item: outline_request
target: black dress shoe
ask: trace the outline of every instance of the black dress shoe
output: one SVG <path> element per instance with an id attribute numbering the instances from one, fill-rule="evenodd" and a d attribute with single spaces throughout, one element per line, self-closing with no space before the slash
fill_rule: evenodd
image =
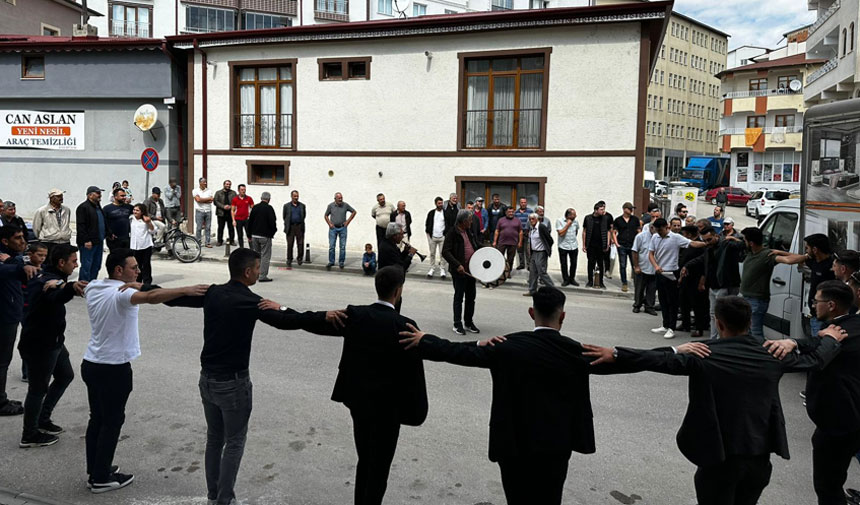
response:
<path id="1" fill-rule="evenodd" d="M 562 282 L 561 286 L 564 287 L 571 285 L 569 281 L 565 281 L 563 282 Z"/>
<path id="2" fill-rule="evenodd" d="M 653 316 L 657 316 L 658 314 L 658 312 L 654 309 L 650 309 L 646 308 L 644 312 Z"/>
<path id="3" fill-rule="evenodd" d="M 587 289 L 588 288 L 592 288 L 593 287 L 593 283 L 590 282 L 586 284 Z"/>
<path id="4" fill-rule="evenodd" d="M 571 279 L 570 284 L 577 287 L 581 285 L 576 281 Z"/>
<path id="5" fill-rule="evenodd" d="M 640 313 L 641 310 L 640 307 L 636 307 L 634 306 L 632 310 L 633 313 Z"/>

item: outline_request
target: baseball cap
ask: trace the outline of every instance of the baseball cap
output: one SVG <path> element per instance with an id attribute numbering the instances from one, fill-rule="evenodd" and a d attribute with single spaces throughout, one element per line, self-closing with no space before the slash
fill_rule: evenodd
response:
<path id="1" fill-rule="evenodd" d="M 151 192 L 154 194 L 156 194 L 160 195 L 161 193 L 161 191 L 159 187 L 153 187 Z"/>
<path id="2" fill-rule="evenodd" d="M 723 224 L 735 224 L 734 219 L 730 217 L 726 217 L 723 222 L 725 223 Z"/>
<path id="3" fill-rule="evenodd" d="M 484 200 L 484 198 L 483 197 L 479 197 L 474 201 L 479 202 L 477 201 L 483 202 Z"/>
<path id="4" fill-rule="evenodd" d="M 54 188 L 49 191 L 48 197 L 58 196 L 62 196 L 64 193 L 64 191 L 56 188 Z"/>
<path id="5" fill-rule="evenodd" d="M 97 186 L 89 186 L 87 189 L 86 194 L 88 195 L 94 192 L 98 192 L 100 193 L 104 191 L 104 189 L 102 189 Z"/>
<path id="6" fill-rule="evenodd" d="M 630 202 L 625 202 L 622 206 L 623 209 L 627 208 L 628 209 L 635 209 L 635 206 Z"/>

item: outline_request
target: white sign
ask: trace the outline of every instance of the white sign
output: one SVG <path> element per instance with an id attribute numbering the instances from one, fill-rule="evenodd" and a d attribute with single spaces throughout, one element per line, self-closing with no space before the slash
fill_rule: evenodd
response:
<path id="1" fill-rule="evenodd" d="M 85 115 L 83 111 L 54 111 L 0 110 L 0 148 L 20 148 L 62 150 L 84 150 L 85 146 Z"/>
<path id="2" fill-rule="evenodd" d="M 673 188 L 671 196 L 671 212 L 673 217 L 676 206 L 680 203 L 686 204 L 688 211 L 688 216 L 692 215 L 698 218 L 702 217 L 697 215 L 697 204 L 698 188 L 694 187 L 685 188 Z"/>

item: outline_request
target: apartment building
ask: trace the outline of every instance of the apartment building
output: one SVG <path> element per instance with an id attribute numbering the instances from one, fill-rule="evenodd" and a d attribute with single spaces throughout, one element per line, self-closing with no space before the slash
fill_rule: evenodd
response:
<path id="1" fill-rule="evenodd" d="M 830 102 L 843 99 L 860 97 L 860 77 L 857 73 L 859 67 L 857 45 L 857 29 L 860 22 L 860 2 L 853 0 L 808 0 L 808 8 L 817 12 L 817 19 L 810 27 L 806 47 L 807 57 L 811 59 L 826 59 L 825 63 L 816 71 L 807 75 L 803 96 L 808 105 Z"/>
<path id="2" fill-rule="evenodd" d="M 81 23 L 81 6 L 73 0 L 0 0 L 0 34 L 30 35 L 37 36 L 64 36 L 72 34 L 73 26 Z M 98 11 L 90 8 L 87 13 L 95 19 L 101 16 L 104 10 Z"/>
<path id="3" fill-rule="evenodd" d="M 786 45 L 748 60 L 746 65 L 728 69 L 718 74 L 721 80 L 721 117 L 720 122 L 721 152 L 730 155 L 730 185 L 750 190 L 762 188 L 799 189 L 802 152 L 803 115 L 806 109 L 802 84 L 828 60 L 822 59 L 810 59 L 805 51 L 809 27 L 805 27 L 786 34 Z"/>
<path id="4" fill-rule="evenodd" d="M 678 179 L 689 158 L 698 155 L 719 156 L 719 120 L 720 80 L 714 76 L 725 69 L 727 60 L 728 34 L 676 12 L 672 12 L 669 25 L 648 90 L 646 132 L 646 170 L 654 172 L 657 179 Z"/>

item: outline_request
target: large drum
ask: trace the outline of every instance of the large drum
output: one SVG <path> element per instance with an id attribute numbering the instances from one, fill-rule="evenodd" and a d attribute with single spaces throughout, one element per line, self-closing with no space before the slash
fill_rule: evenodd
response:
<path id="1" fill-rule="evenodd" d="M 470 259 L 469 264 L 469 271 L 471 275 L 479 281 L 486 284 L 496 282 L 504 274 L 505 268 L 505 260 L 503 254 L 493 247 L 484 247 L 477 250 Z"/>

